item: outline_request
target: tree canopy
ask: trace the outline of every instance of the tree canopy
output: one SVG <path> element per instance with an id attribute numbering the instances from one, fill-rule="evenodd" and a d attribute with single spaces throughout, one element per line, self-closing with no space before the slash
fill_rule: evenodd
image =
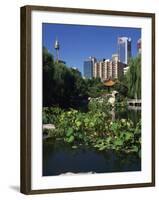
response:
<path id="1" fill-rule="evenodd" d="M 74 107 L 76 103 L 77 105 L 78 100 L 85 99 L 89 96 L 96 97 L 100 93 L 100 89 L 102 86 L 102 84 L 99 78 L 87 79 L 83 79 L 79 71 L 73 68 L 69 68 L 64 64 L 55 62 L 53 57 L 44 46 L 43 49 L 43 107 L 57 105 L 61 107 Z"/>
<path id="2" fill-rule="evenodd" d="M 130 60 L 129 67 L 128 71 L 126 75 L 126 84 L 128 88 L 128 96 L 131 98 L 136 98 L 140 99 L 141 97 L 141 56 L 139 56 Z"/>

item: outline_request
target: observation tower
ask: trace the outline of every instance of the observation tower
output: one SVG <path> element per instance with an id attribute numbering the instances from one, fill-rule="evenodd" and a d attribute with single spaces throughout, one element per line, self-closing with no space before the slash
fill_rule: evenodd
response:
<path id="1" fill-rule="evenodd" d="M 58 39 L 56 39 L 55 42 L 54 47 L 56 51 L 56 62 L 59 62 L 59 53 L 60 45 Z"/>

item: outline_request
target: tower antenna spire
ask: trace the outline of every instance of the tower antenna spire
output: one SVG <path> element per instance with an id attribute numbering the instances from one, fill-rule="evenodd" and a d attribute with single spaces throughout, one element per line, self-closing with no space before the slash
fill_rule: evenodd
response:
<path id="1" fill-rule="evenodd" d="M 57 37 L 56 38 L 55 42 L 54 47 L 56 51 L 56 61 L 58 64 L 59 60 L 59 53 L 60 45 L 58 40 Z"/>

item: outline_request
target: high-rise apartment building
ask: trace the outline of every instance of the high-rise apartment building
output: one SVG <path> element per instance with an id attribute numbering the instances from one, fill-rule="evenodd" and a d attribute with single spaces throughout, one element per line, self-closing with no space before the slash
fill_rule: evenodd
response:
<path id="1" fill-rule="evenodd" d="M 94 71 L 93 75 L 95 78 L 100 77 L 101 77 L 101 73 L 102 63 L 103 62 L 99 61 L 95 63 L 94 66 Z"/>
<path id="2" fill-rule="evenodd" d="M 119 61 L 119 57 L 118 54 L 113 54 L 112 57 L 112 75 L 113 79 L 117 79 L 118 77 L 118 70 L 119 66 L 118 68 Z"/>
<path id="3" fill-rule="evenodd" d="M 108 74 L 108 70 L 109 60 L 103 60 L 96 62 L 94 65 L 94 77 L 97 78 L 97 77 L 101 79 L 101 81 L 103 81 L 107 79 Z"/>
<path id="4" fill-rule="evenodd" d="M 107 79 L 112 79 L 113 75 L 113 70 L 112 72 L 113 68 L 112 61 L 110 60 L 108 60 L 107 65 Z"/>
<path id="5" fill-rule="evenodd" d="M 119 55 L 117 54 L 113 54 L 112 57 L 112 75 L 113 79 L 117 79 L 121 78 L 124 74 L 124 69 L 127 65 L 124 63 L 120 62 L 119 57 Z"/>
<path id="6" fill-rule="evenodd" d="M 118 51 L 119 59 L 121 63 L 128 64 L 129 60 L 131 57 L 131 38 L 125 37 L 118 37 Z"/>
<path id="7" fill-rule="evenodd" d="M 94 64 L 94 75 L 92 75 L 96 78 L 99 77 L 103 81 L 110 79 L 117 79 L 121 78 L 124 74 L 124 69 L 126 66 L 126 64 L 120 62 L 118 58 L 118 56 L 119 55 L 116 54 L 112 55 L 112 60 L 105 60 L 99 61 Z"/>

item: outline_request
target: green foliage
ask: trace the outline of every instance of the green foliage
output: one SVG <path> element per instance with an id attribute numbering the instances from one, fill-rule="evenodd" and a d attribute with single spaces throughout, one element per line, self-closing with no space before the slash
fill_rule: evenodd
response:
<path id="1" fill-rule="evenodd" d="M 140 100 L 141 96 L 141 56 L 138 56 L 138 57 L 131 59 L 129 65 L 129 69 L 126 75 L 126 84 L 128 88 L 128 96 L 131 98 L 139 98 Z"/>
<path id="2" fill-rule="evenodd" d="M 108 98 L 106 97 L 100 97 L 98 98 L 92 98 L 89 103 L 88 106 L 89 110 L 93 112 L 93 113 L 100 112 L 105 112 L 103 113 L 107 114 L 108 117 L 110 117 L 110 112 L 112 108 L 112 105 L 108 102 Z"/>
<path id="3" fill-rule="evenodd" d="M 58 117 L 62 112 L 62 110 L 58 107 L 51 107 L 47 108 L 49 107 L 44 107 L 43 110 L 42 118 L 43 120 L 43 124 L 52 124 L 56 125 L 57 122 L 58 124 Z"/>
<path id="4" fill-rule="evenodd" d="M 123 151 L 128 153 L 133 152 L 140 154 L 141 144 L 141 122 L 140 120 L 135 127 L 133 123 L 130 119 L 124 119 L 112 121 L 105 112 L 102 111 L 102 108 L 98 109 L 94 109 L 87 112 L 88 113 L 83 113 L 76 110 L 72 109 L 68 111 L 63 111 L 57 112 L 57 108 L 51 108 L 52 113 L 58 113 L 56 116 L 57 121 L 56 124 L 56 129 L 52 132 L 53 137 L 60 138 L 64 140 L 64 142 L 71 144 L 73 148 L 77 148 L 79 144 L 89 145 L 91 147 L 98 149 L 99 151 L 103 151 L 107 149 L 110 149 L 118 151 Z M 53 110 L 55 109 L 55 112 Z"/>
<path id="5" fill-rule="evenodd" d="M 65 138 L 64 140 L 68 143 L 73 143 L 75 138 L 73 135 L 69 135 L 71 136 Z"/>
<path id="6" fill-rule="evenodd" d="M 53 64 L 54 63 L 52 55 L 51 55 L 45 47 L 43 47 L 43 105 L 46 106 L 50 105 L 51 101 L 52 101 L 52 97 L 53 93 L 52 88 L 50 84 L 52 84 L 52 78 L 54 73 L 54 69 Z"/>
<path id="7" fill-rule="evenodd" d="M 126 85 L 123 83 L 118 81 L 114 86 L 114 90 L 118 91 L 120 95 L 124 96 L 125 97 L 126 97 L 128 93 L 128 89 Z"/>
<path id="8" fill-rule="evenodd" d="M 128 153 L 131 152 L 139 153 L 140 155 L 141 143 L 140 139 L 141 140 L 140 136 L 141 132 L 141 128 L 140 130 L 140 134 L 137 136 L 135 132 L 135 129 L 132 122 L 130 120 L 122 119 L 114 122 L 110 122 L 109 127 L 109 131 L 106 138 L 98 139 L 94 143 L 94 147 L 101 151 L 107 149 L 113 149 L 117 151 L 123 151 Z"/>
<path id="9" fill-rule="evenodd" d="M 64 108 L 69 106 L 73 103 L 70 101 L 73 101 L 71 97 L 83 95 L 84 96 L 85 95 L 85 91 L 84 87 L 83 80 L 78 71 L 71 68 L 66 67 L 65 64 L 61 63 L 54 62 L 53 57 L 47 50 L 46 48 L 43 48 L 43 106 L 46 107 L 54 105 L 57 105 Z"/>
<path id="10" fill-rule="evenodd" d="M 85 83 L 87 87 L 87 93 L 89 97 L 95 97 L 93 98 L 97 97 L 101 96 L 101 95 L 103 91 L 104 87 L 100 79 L 101 78 L 94 78 L 90 79 L 86 79 L 85 82 Z"/>

